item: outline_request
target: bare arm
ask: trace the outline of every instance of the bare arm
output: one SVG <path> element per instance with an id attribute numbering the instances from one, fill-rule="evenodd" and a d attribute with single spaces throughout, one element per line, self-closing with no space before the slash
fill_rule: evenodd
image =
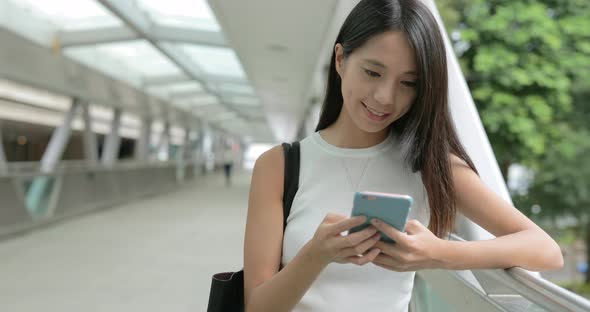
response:
<path id="1" fill-rule="evenodd" d="M 453 155 L 451 159 L 453 174 L 458 197 L 457 207 L 459 211 L 497 237 L 493 239 L 481 241 L 458 242 L 452 241 L 446 243 L 445 251 L 446 267 L 452 269 L 504 268 L 517 266 L 536 271 L 558 269 L 563 266 L 563 259 L 560 248 L 551 237 L 519 211 L 501 198 L 483 184 L 479 177 L 460 159 Z"/>
<path id="2" fill-rule="evenodd" d="M 284 159 L 282 147 L 278 146 L 263 154 L 257 161 L 253 173 L 250 193 L 248 215 L 245 238 L 244 269 L 245 304 L 247 312 L 260 311 L 290 311 L 299 301 L 326 265 L 316 262 L 304 248 L 291 263 L 278 273 L 282 248 L 283 232 L 283 224 L 282 199 L 283 189 Z"/>
<path id="3" fill-rule="evenodd" d="M 481 241 L 456 242 L 438 238 L 425 226 L 417 220 L 409 220 L 403 233 L 383 222 L 375 222 L 374 226 L 394 240 L 396 244 L 378 242 L 374 247 L 383 250 L 382 254 L 376 257 L 373 263 L 383 268 L 394 271 L 412 271 L 438 268 L 460 270 L 476 269 L 507 268 L 516 266 L 535 271 L 558 269 L 563 266 L 563 258 L 559 247 L 553 239 L 515 208 L 487 188 L 473 170 L 458 157 L 452 156 L 453 179 L 458 196 L 457 207 L 460 212 L 496 236 L 497 238 Z"/>

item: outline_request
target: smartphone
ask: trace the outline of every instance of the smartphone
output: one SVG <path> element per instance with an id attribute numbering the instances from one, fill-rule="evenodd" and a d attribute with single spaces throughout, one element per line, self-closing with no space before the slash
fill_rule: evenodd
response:
<path id="1" fill-rule="evenodd" d="M 411 207 L 413 203 L 412 197 L 408 195 L 404 195 L 372 192 L 356 192 L 354 196 L 353 207 L 351 217 L 358 216 L 367 216 L 367 221 L 363 224 L 349 230 L 349 234 L 360 231 L 370 225 L 370 221 L 374 218 L 381 220 L 402 232 L 404 231 Z M 394 241 L 383 233 L 381 233 L 381 240 L 390 243 L 394 243 Z"/>

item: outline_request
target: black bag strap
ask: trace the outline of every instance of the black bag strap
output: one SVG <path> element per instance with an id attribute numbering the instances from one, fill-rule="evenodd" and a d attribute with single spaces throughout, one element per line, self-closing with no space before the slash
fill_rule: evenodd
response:
<path id="1" fill-rule="evenodd" d="M 293 201 L 298 189 L 299 183 L 300 155 L 300 147 L 299 142 L 293 142 L 292 144 L 284 143 L 282 144 L 285 158 L 284 181 L 283 206 L 283 231 L 285 230 Z"/>

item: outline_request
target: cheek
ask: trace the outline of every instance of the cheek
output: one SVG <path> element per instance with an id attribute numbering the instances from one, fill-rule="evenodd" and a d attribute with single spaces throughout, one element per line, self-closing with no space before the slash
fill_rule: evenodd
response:
<path id="1" fill-rule="evenodd" d="M 347 83 L 343 83 L 342 88 L 342 94 L 344 101 L 344 102 L 347 106 L 354 95 L 354 93 L 353 91 L 350 83 L 346 82 Z"/>
<path id="2" fill-rule="evenodd" d="M 362 91 L 359 87 L 359 84 L 354 81 L 347 80 L 346 82 L 343 82 L 342 89 L 342 94 L 345 106 L 349 109 L 355 109 L 359 101 L 362 96 Z"/>
<path id="3" fill-rule="evenodd" d="M 402 117 L 404 115 L 410 110 L 416 99 L 416 96 L 411 96 L 405 99 L 404 99 L 403 103 L 401 106 L 401 108 L 400 113 L 398 118 Z"/>
<path id="4" fill-rule="evenodd" d="M 346 85 L 346 89 L 343 89 L 343 94 L 345 102 L 348 102 L 347 105 L 355 106 L 360 105 L 360 103 L 363 99 L 368 97 L 371 93 L 370 86 L 365 82 L 361 80 L 357 79 L 355 80 L 348 80 Z"/>

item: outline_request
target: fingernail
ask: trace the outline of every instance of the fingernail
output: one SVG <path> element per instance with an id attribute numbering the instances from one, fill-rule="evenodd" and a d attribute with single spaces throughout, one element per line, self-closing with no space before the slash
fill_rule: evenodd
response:
<path id="1" fill-rule="evenodd" d="M 371 222 L 372 224 L 377 225 L 380 223 L 379 220 L 375 219 L 372 219 Z"/>

